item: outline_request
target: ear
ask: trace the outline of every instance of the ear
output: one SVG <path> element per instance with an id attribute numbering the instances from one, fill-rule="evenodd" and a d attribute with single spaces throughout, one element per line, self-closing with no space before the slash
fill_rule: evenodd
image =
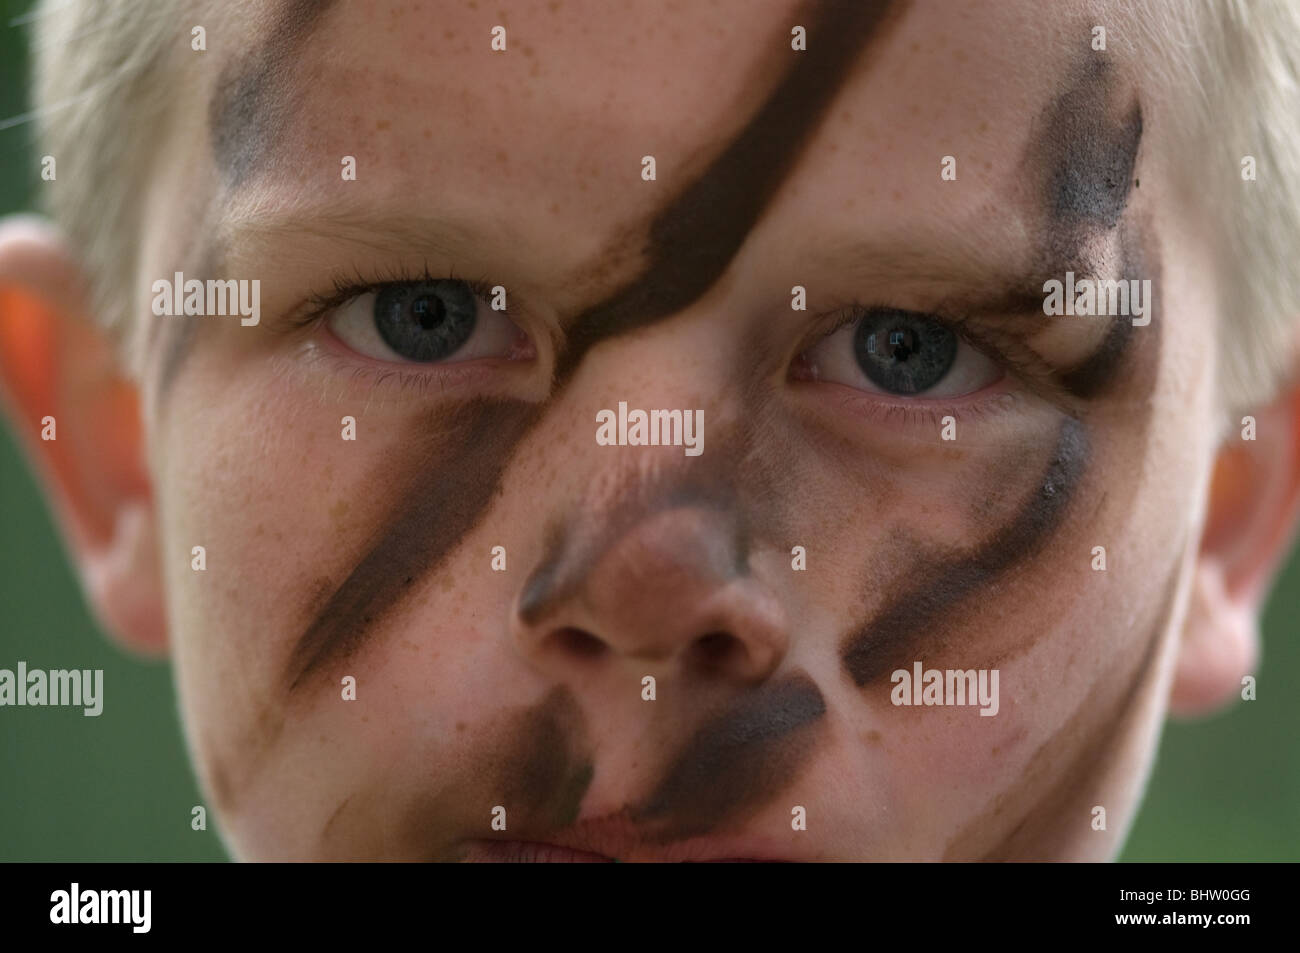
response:
<path id="1" fill-rule="evenodd" d="M 1213 474 L 1207 518 L 1170 700 L 1171 714 L 1186 717 L 1206 715 L 1239 697 L 1243 676 L 1254 675 L 1259 652 L 1259 617 L 1274 577 L 1288 553 L 1300 513 L 1300 378 L 1300 374 L 1272 405 L 1254 414 L 1254 440 L 1242 438 L 1247 425 L 1238 421 L 1220 449 Z"/>
<path id="2" fill-rule="evenodd" d="M 0 396 L 11 426 L 46 493 L 89 600 L 102 626 L 125 644 L 148 654 L 161 654 L 166 648 L 166 624 L 156 546 L 153 501 L 144 456 L 137 387 L 120 372 L 111 343 L 90 316 L 86 278 L 53 227 L 39 218 L 24 216 L 0 220 Z"/>

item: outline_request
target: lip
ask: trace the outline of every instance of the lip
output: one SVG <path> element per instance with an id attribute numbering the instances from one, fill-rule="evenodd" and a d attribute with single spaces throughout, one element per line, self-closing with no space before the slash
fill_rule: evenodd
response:
<path id="1" fill-rule="evenodd" d="M 477 840 L 466 843 L 467 849 L 463 859 L 472 863 L 612 863 L 614 858 L 592 852 L 579 850 L 548 843 L 531 841 Z"/>
<path id="2" fill-rule="evenodd" d="M 470 839 L 462 842 L 465 860 L 473 862 L 707 862 L 746 862 L 771 863 L 790 862 L 788 850 L 781 850 L 761 838 L 741 835 L 729 837 L 706 835 L 665 842 L 619 814 L 582 820 L 562 830 L 512 832 L 510 837 Z"/>
<path id="3" fill-rule="evenodd" d="M 462 860 L 473 863 L 609 863 L 620 862 L 618 858 L 590 851 L 576 849 L 553 843 L 533 841 L 476 840 L 466 842 Z M 633 862 L 755 863 L 782 863 L 786 861 L 769 858 L 733 856 L 704 857 L 692 860 L 671 857 L 671 850 L 647 850 L 643 849 L 627 859 Z"/>

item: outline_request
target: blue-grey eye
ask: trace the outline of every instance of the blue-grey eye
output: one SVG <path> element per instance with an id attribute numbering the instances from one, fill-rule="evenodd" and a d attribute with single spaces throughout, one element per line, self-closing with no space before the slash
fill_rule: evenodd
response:
<path id="1" fill-rule="evenodd" d="M 382 340 L 397 355 L 412 362 L 432 362 L 444 360 L 455 353 L 471 336 L 476 326 L 478 300 L 476 294 L 465 282 L 451 279 L 386 285 L 375 292 L 373 308 L 374 326 Z"/>
<path id="2" fill-rule="evenodd" d="M 947 327 L 933 319 L 914 313 L 890 309 L 875 309 L 861 318 L 854 333 L 854 354 L 863 373 L 875 384 L 888 393 L 908 395 L 925 393 L 942 381 L 952 368 L 958 352 L 959 338 Z"/>

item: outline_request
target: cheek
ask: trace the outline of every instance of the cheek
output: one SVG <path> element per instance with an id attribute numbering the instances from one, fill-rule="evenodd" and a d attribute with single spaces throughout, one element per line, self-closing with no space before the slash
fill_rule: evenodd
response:
<path id="1" fill-rule="evenodd" d="M 326 401 L 256 367 L 213 367 L 197 352 L 171 391 L 169 407 L 152 439 L 174 657 L 187 734 L 209 792 L 242 823 L 267 824 L 265 843 L 291 842 L 293 826 L 327 804 L 360 766 L 402 763 L 394 727 L 411 721 L 401 699 L 438 697 L 466 666 L 446 663 L 472 653 L 477 640 L 471 620 L 474 606 L 490 598 L 495 575 L 450 572 L 421 579 L 404 611 L 415 617 L 412 631 L 437 634 L 438 638 L 395 637 L 366 667 L 343 666 L 358 679 L 358 704 L 342 702 L 340 678 L 333 674 L 299 705 L 284 693 L 284 675 L 293 647 L 310 619 L 351 570 L 391 510 L 401 475 L 387 485 L 381 463 L 409 458 L 411 423 L 406 414 Z M 342 440 L 344 414 L 355 416 L 357 440 Z M 191 569 L 193 546 L 204 546 L 205 570 Z M 455 736 L 455 706 L 448 708 L 452 724 L 431 726 Z M 262 822 L 248 817 L 254 806 L 265 815 Z M 262 797 L 249 788 L 269 783 Z"/>

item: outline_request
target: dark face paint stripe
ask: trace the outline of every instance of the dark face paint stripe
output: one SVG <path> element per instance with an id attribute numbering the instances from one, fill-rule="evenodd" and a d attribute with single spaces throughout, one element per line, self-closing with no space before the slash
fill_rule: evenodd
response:
<path id="1" fill-rule="evenodd" d="M 726 820 L 739 820 L 786 789 L 813 751 L 807 732 L 827 711 L 820 691 L 808 676 L 801 672 L 779 681 L 766 683 L 741 697 L 733 707 L 702 726 L 679 753 L 645 804 L 631 812 L 632 821 L 658 827 L 654 836 L 662 840 L 687 838 L 713 830 Z"/>
<path id="2" fill-rule="evenodd" d="M 356 648 L 379 617 L 403 599 L 417 579 L 437 569 L 449 553 L 474 526 L 497 491 L 506 464 L 518 442 L 537 417 L 537 406 L 514 400 L 477 400 L 461 406 L 448 421 L 446 408 L 437 411 L 427 425 L 425 434 L 412 437 L 429 443 L 422 453 L 424 465 L 415 468 L 413 481 L 380 538 L 321 609 L 294 647 L 289 666 L 293 687 L 330 659 L 345 656 Z M 391 483 L 388 465 L 372 485 L 381 488 Z"/>
<path id="3" fill-rule="evenodd" d="M 271 152 L 286 128 L 295 106 L 290 81 L 295 74 L 287 58 L 299 51 L 336 0 L 288 0 L 279 6 L 276 18 L 265 39 L 249 56 L 236 57 L 219 78 L 208 110 L 209 132 L 214 160 L 226 177 L 228 185 L 236 185 L 252 174 Z"/>
<path id="4" fill-rule="evenodd" d="M 890 601 L 869 623 L 853 632 L 841 646 L 842 663 L 859 688 L 920 657 L 917 652 L 942 629 L 944 618 L 959 603 L 1015 565 L 1032 557 L 1060 522 L 1088 464 L 1089 445 L 1082 423 L 1069 417 L 1062 426 L 1056 449 L 1033 495 L 1010 524 L 972 552 L 919 567 L 915 574 L 921 580 Z"/>
<path id="5" fill-rule="evenodd" d="M 557 378 L 566 380 L 590 348 L 602 340 L 640 328 L 685 309 L 716 283 L 777 191 L 844 82 L 851 65 L 890 8 L 888 0 L 823 0 L 806 6 L 809 51 L 790 51 L 788 31 L 784 30 L 779 43 L 793 62 L 784 79 L 723 153 L 660 214 L 652 224 L 645 254 L 649 262 L 640 279 L 582 313 L 575 321 L 557 366 Z"/>

